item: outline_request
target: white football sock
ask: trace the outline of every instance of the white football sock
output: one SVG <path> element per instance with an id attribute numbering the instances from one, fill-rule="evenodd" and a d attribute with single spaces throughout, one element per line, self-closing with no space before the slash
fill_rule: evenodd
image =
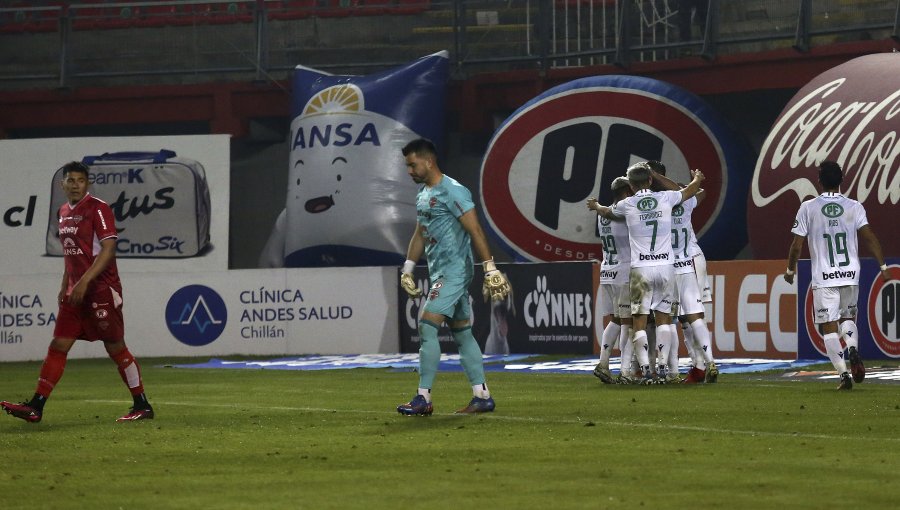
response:
<path id="1" fill-rule="evenodd" d="M 633 338 L 634 350 L 637 357 L 639 365 L 643 367 L 650 365 L 649 356 L 649 348 L 646 331 L 643 330 L 635 331 Z"/>
<path id="2" fill-rule="evenodd" d="M 473 396 L 485 399 L 490 398 L 490 393 L 485 382 L 481 384 L 477 384 L 472 386 Z"/>
<path id="3" fill-rule="evenodd" d="M 621 327 L 620 325 L 610 321 L 604 329 L 601 338 L 600 365 L 602 368 L 609 369 L 609 361 L 613 347 L 620 333 Z"/>
<path id="4" fill-rule="evenodd" d="M 430 403 L 431 401 L 431 390 L 427 388 L 418 388 L 418 395 L 421 395 L 425 397 L 426 401 Z"/>
<path id="5" fill-rule="evenodd" d="M 631 327 L 627 325 L 622 325 L 620 331 L 619 343 L 621 352 L 621 361 L 620 374 L 631 377 L 634 373 L 632 367 L 632 360 L 634 356 L 634 346 L 630 338 L 631 331 Z"/>
<path id="6" fill-rule="evenodd" d="M 823 336 L 826 349 L 826 352 L 833 365 L 839 374 L 847 373 L 847 369 L 845 361 L 843 357 L 843 350 L 840 343 L 840 338 L 837 333 L 830 333 Z"/>
<path id="7" fill-rule="evenodd" d="M 840 335 L 849 350 L 850 346 L 858 348 L 858 331 L 855 322 L 851 320 L 848 320 L 840 323 Z"/>
<path id="8" fill-rule="evenodd" d="M 677 375 L 679 370 L 679 344 L 677 332 L 677 328 L 675 324 L 669 324 L 668 327 L 671 346 L 670 350 L 669 350 L 668 365 L 670 373 Z"/>
<path id="9" fill-rule="evenodd" d="M 711 336 L 705 320 L 703 318 L 699 318 L 690 324 L 690 326 L 695 342 L 695 346 L 699 347 L 700 353 L 706 363 L 714 360 Z"/>
<path id="10" fill-rule="evenodd" d="M 656 328 L 656 342 L 658 350 L 657 361 L 659 366 L 667 365 L 668 363 L 672 343 L 670 335 L 669 325 L 658 325 Z"/>

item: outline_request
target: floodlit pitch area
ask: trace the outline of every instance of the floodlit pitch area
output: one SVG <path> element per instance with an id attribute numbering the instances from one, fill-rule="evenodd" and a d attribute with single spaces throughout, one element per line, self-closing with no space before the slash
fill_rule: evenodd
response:
<path id="1" fill-rule="evenodd" d="M 859 384 L 850 392 L 836 392 L 836 381 L 792 380 L 771 374 L 723 374 L 716 385 L 637 387 L 604 386 L 590 375 L 488 373 L 498 410 L 488 416 L 453 415 L 471 396 L 463 373 L 439 373 L 434 391 L 435 413 L 432 417 L 403 417 L 394 408 L 412 396 L 418 379 L 414 373 L 374 369 L 304 371 L 179 369 L 164 366 L 201 360 L 144 359 L 144 382 L 157 416 L 156 420 L 122 424 L 113 421 L 128 409 L 131 400 L 110 360 L 71 360 L 38 425 L 0 415 L 0 486 L 3 508 L 631 508 L 825 508 L 851 504 L 855 508 L 894 508 L 898 494 L 894 478 L 900 470 L 900 393 L 896 384 Z M 0 365 L 0 399 L 19 400 L 31 397 L 39 363 L 4 363 Z"/>

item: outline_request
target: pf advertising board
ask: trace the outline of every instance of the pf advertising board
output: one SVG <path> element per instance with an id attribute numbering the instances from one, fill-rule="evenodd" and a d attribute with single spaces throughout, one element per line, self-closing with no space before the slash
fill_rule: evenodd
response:
<path id="1" fill-rule="evenodd" d="M 679 182 L 689 182 L 691 169 L 699 168 L 705 173 L 707 197 L 692 215 L 700 244 L 709 259 L 731 259 L 746 245 L 745 212 L 752 158 L 749 148 L 710 106 L 693 94 L 668 83 L 636 76 L 601 76 L 576 80 L 548 90 L 518 109 L 498 129 L 489 144 L 481 168 L 480 194 L 489 230 L 517 261 L 583 261 L 600 258 L 599 240 L 593 215 L 585 214 L 585 200 L 594 195 L 603 205 L 612 203 L 610 185 L 614 178 L 623 175 L 629 165 L 642 160 L 659 160 L 667 166 L 669 177 Z"/>
<path id="2" fill-rule="evenodd" d="M 791 241 L 791 226 L 801 202 L 819 194 L 817 166 L 824 160 L 836 161 L 845 172 L 840 189 L 843 194 L 864 204 L 871 227 L 878 234 L 885 254 L 890 257 L 900 255 L 900 236 L 891 235 L 897 231 L 897 205 L 900 200 L 900 139 L 897 128 L 900 102 L 900 53 L 884 53 L 860 57 L 824 72 L 798 91 L 780 114 L 763 145 L 753 174 L 748 203 L 748 229 L 753 256 L 758 259 L 783 258 Z"/>
<path id="3" fill-rule="evenodd" d="M 857 316 L 856 323 L 859 335 L 858 348 L 862 358 L 871 359 L 900 358 L 900 259 L 896 258 L 886 260 L 893 279 L 885 282 L 875 259 L 861 259 Z M 827 358 L 823 337 L 814 321 L 814 315 L 811 284 L 811 265 L 809 259 L 799 260 L 797 275 L 798 293 L 797 321 L 800 325 L 798 339 L 798 356 L 803 359 Z"/>
<path id="4" fill-rule="evenodd" d="M 592 273 L 594 263 L 574 263 L 498 264 L 498 268 L 507 275 L 513 290 L 503 301 L 489 302 L 482 298 L 483 274 L 478 266 L 469 289 L 473 334 L 485 354 L 542 353 L 591 354 L 593 350 L 593 294 Z M 420 344 L 418 321 L 425 298 L 430 291 L 426 266 L 417 266 L 413 275 L 424 295 L 412 300 L 403 290 L 398 291 L 399 329 L 401 352 L 418 352 Z M 442 352 L 458 352 L 448 329 L 445 325 L 438 331 Z"/>
<path id="5" fill-rule="evenodd" d="M 23 140 L 0 140 L 0 172 L 3 176 L 3 185 L 0 189 L 0 211 L 3 221 L 0 225 L 0 274 L 9 275 L 51 273 L 59 277 L 63 269 L 56 229 L 56 211 L 64 199 L 59 193 L 60 184 L 57 169 L 71 161 L 86 161 L 91 169 L 91 193 L 107 202 L 115 215 L 119 237 L 117 241 L 117 262 L 120 271 L 177 272 L 223 270 L 228 268 L 229 178 L 229 139 L 227 135 L 193 136 L 33 139 Z"/>

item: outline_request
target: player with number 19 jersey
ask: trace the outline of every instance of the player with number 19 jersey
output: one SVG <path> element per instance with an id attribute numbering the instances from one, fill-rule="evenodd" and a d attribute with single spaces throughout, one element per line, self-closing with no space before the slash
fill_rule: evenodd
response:
<path id="1" fill-rule="evenodd" d="M 425 252 L 431 284 L 442 278 L 458 279 L 462 277 L 467 281 L 472 281 L 474 264 L 469 235 L 458 218 L 474 207 L 470 192 L 456 180 L 444 174 L 441 181 L 433 187 L 423 186 L 418 194 L 416 203 L 418 223 L 422 226 L 422 233 L 425 239 Z"/>
<path id="2" fill-rule="evenodd" d="M 615 221 L 598 215 L 597 220 L 603 254 L 603 259 L 601 265 L 600 284 L 627 285 L 629 280 L 631 249 L 626 221 Z"/>
<path id="3" fill-rule="evenodd" d="M 839 193 L 826 192 L 801 204 L 791 232 L 808 239 L 812 269 L 812 289 L 853 285 L 858 285 L 860 265 L 858 254 L 857 231 L 868 223 L 864 207 L 857 201 L 846 197 Z"/>

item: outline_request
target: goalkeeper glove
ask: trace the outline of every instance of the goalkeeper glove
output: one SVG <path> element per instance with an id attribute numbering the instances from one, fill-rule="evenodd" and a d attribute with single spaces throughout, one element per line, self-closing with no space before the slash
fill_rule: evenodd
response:
<path id="1" fill-rule="evenodd" d="M 417 286 L 412 273 L 415 263 L 413 260 L 406 260 L 401 271 L 400 282 L 401 288 L 408 294 L 410 298 L 416 298 L 421 296 L 422 292 Z"/>
<path id="2" fill-rule="evenodd" d="M 485 300 L 490 299 L 496 301 L 503 300 L 511 292 L 511 287 L 508 280 L 504 274 L 497 270 L 492 258 L 483 262 L 484 274 L 484 281 L 482 290 Z"/>

